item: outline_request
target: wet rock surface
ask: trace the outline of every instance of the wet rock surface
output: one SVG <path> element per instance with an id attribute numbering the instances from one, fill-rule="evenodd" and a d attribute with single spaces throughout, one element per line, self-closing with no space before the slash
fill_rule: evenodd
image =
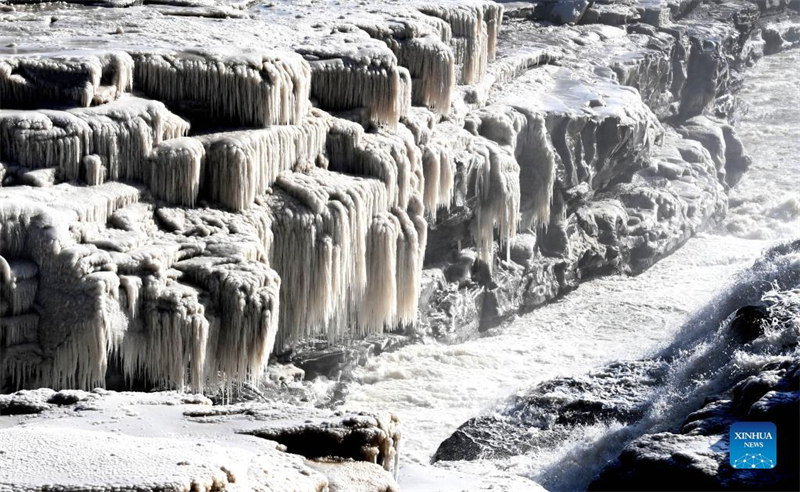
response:
<path id="1" fill-rule="evenodd" d="M 434 461 L 493 459 L 525 454 L 540 448 L 545 448 L 557 440 L 567 438 L 576 426 L 583 426 L 612 421 L 631 424 L 641 419 L 646 412 L 653 392 L 662 381 L 667 369 L 665 361 L 655 360 L 616 363 L 580 378 L 557 379 L 543 383 L 511 399 L 503 405 L 501 410 L 493 415 L 478 417 L 465 423 L 452 435 L 440 445 L 433 457 Z"/>
<path id="2" fill-rule="evenodd" d="M 56 3 L 3 0 L 0 12 L 0 391 L 0 412 L 6 419 L 102 411 L 109 394 L 91 388 L 204 390 L 222 404 L 235 392 L 258 400 L 306 398 L 292 385 L 304 377 L 329 376 L 346 382 L 353 367 L 382 352 L 431 337 L 447 342 L 476 337 L 514 315 L 551 301 L 598 274 L 638 274 L 726 215 L 728 190 L 746 171 L 751 161 L 727 120 L 742 73 L 758 57 L 798 45 L 797 2 L 587 1 L 495 2 L 481 0 L 387 1 L 365 8 L 363 2 L 75 1 Z M 171 480 L 214 488 L 243 486 L 393 490 L 399 432 L 392 418 L 240 404 L 181 413 L 178 426 L 221 425 L 215 438 L 236 440 L 235 449 L 268 439 L 304 457 L 269 451 L 270 458 L 213 447 L 175 465 L 169 452 L 151 456 L 129 449 L 136 460 L 157 460 L 169 474 L 182 465 L 187 473 L 110 484 L 106 470 L 84 481 L 25 485 L 163 488 Z M 439 460 L 510 456 L 531 451 L 586 425 L 647 422 L 672 354 L 659 359 L 621 363 L 578 379 L 553 380 L 517 397 L 503 411 L 468 422 L 436 452 Z M 712 488 L 720 481 L 744 489 L 748 479 L 728 474 L 713 446 L 730 417 L 788 419 L 796 409 L 795 368 L 778 365 L 765 369 L 688 420 L 685 431 L 641 437 L 619 459 L 648 461 L 652 473 L 686 473 Z M 743 309 L 733 321 L 724 354 L 772 334 L 761 325 L 772 316 L 767 304 Z M 31 433 L 16 425 L 2 439 L 75 444 L 77 436 L 60 429 Z M 92 434 L 99 447 L 115 455 L 127 446 L 106 421 L 110 435 Z M 604 474 L 597 487 L 638 487 L 638 475 L 616 483 Z M 35 456 L 0 468 L 25 472 Z M 277 359 L 300 367 L 282 372 L 268 362 Z M 165 436 L 155 434 L 135 444 L 142 449 Z M 774 487 L 793 486 L 781 471 Z M 20 473 L 0 482 L 24 486 Z M 164 450 L 199 444 L 169 441 Z M 233 471 L 229 463 L 252 464 Z"/>
<path id="3" fill-rule="evenodd" d="M 276 424 L 245 432 L 248 434 L 280 443 L 286 447 L 287 452 L 304 456 L 309 459 L 324 458 L 346 459 L 371 462 L 380 465 L 388 471 L 396 472 L 398 456 L 397 451 L 400 439 L 399 423 L 396 417 L 381 418 L 374 415 L 357 415 L 353 414 L 337 418 L 314 421 L 307 420 L 301 424 L 291 426 Z"/>
<path id="4" fill-rule="evenodd" d="M 797 486 L 798 445 L 797 441 L 800 394 L 798 338 L 800 327 L 800 277 L 797 268 L 800 243 L 794 242 L 771 249 L 738 280 L 736 286 L 716 299 L 687 322 L 675 342 L 650 358 L 616 362 L 582 376 L 556 379 L 541 383 L 508 399 L 492 411 L 464 423 L 438 447 L 433 459 L 437 461 L 475 460 L 534 459 L 554 444 L 565 442 L 594 427 L 605 429 L 602 438 L 583 443 L 571 452 L 593 457 L 595 477 L 582 472 L 587 482 L 576 482 L 574 476 L 587 465 L 583 459 L 558 460 L 536 477 L 537 482 L 556 489 L 586 488 L 593 490 L 680 490 L 693 483 L 701 490 L 794 490 Z M 729 464 L 729 431 L 732 423 L 749 421 L 774 422 L 778 431 L 778 467 L 768 470 L 738 470 Z"/>
<path id="5" fill-rule="evenodd" d="M 626 446 L 622 453 L 590 486 L 590 490 L 636 490 L 647 489 L 669 490 L 677 488 L 686 483 L 692 483 L 706 490 L 751 490 L 755 488 L 774 490 L 796 490 L 799 482 L 796 464 L 800 456 L 797 440 L 792 438 L 800 432 L 797 417 L 800 411 L 800 362 L 796 357 L 791 360 L 766 365 L 757 373 L 739 381 L 726 393 L 709 396 L 710 403 L 689 415 L 678 432 L 665 432 L 645 435 Z M 728 458 L 729 431 L 731 424 L 745 421 L 771 422 L 776 425 L 778 436 L 778 462 L 775 468 L 762 470 L 742 470 L 733 468 Z"/>

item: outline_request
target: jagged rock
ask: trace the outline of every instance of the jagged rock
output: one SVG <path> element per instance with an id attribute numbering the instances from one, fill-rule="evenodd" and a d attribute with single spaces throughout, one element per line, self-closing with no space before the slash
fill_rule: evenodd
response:
<path id="1" fill-rule="evenodd" d="M 788 334 L 796 330 L 796 317 L 800 304 L 796 287 L 783 290 L 774 290 L 763 295 L 764 305 L 740 307 L 725 328 L 735 343 L 745 345 L 757 353 L 759 344 L 774 342 L 770 337 L 787 335 L 794 340 L 780 347 L 781 354 L 774 361 L 753 369 L 754 373 L 744 377 L 733 378 L 734 384 L 719 394 L 708 395 L 703 407 L 687 415 L 679 431 L 645 434 L 627 445 L 617 459 L 610 463 L 590 485 L 590 490 L 636 490 L 656 484 L 660 490 L 676 489 L 689 481 L 707 490 L 746 490 L 755 487 L 764 487 L 774 490 L 795 490 L 799 484 L 795 466 L 800 453 L 797 440 L 780 436 L 792 436 L 800 432 L 797 416 L 800 411 L 800 364 L 796 352 L 796 337 Z M 777 465 L 771 469 L 742 470 L 731 468 L 728 451 L 730 424 L 744 421 L 765 421 L 774 423 L 777 428 Z M 771 336 L 762 331 L 765 323 L 775 330 Z"/>
<path id="2" fill-rule="evenodd" d="M 633 423 L 644 415 L 649 393 L 664 370 L 663 364 L 657 361 L 634 361 L 623 363 L 616 363 L 579 378 L 559 378 L 536 386 L 502 404 L 499 411 L 471 419 L 463 424 L 450 436 L 440 444 L 433 457 L 433 461 L 443 461 L 488 459 L 520 455 L 545 445 L 555 439 L 568 436 L 576 426 L 589 426 L 612 420 L 628 423 Z M 628 383 L 620 388 L 616 383 L 621 379 Z"/>
<path id="3" fill-rule="evenodd" d="M 80 390 L 62 390 L 55 393 L 48 398 L 47 402 L 51 404 L 60 405 L 72 405 L 91 397 L 91 394 Z"/>
<path id="4" fill-rule="evenodd" d="M 387 471 L 392 470 L 397 471 L 397 453 L 400 437 L 400 432 L 397 417 L 380 418 L 370 414 L 353 414 L 340 417 L 294 424 L 278 422 L 269 426 L 246 432 L 257 437 L 278 442 L 285 446 L 288 452 L 301 455 L 310 459 L 326 457 L 370 462 L 380 465 Z"/>
<path id="5" fill-rule="evenodd" d="M 551 379 L 514 394 L 479 416 L 469 419 L 439 445 L 433 461 L 530 459 L 551 451 L 555 442 L 573 454 L 575 438 L 587 430 L 603 429 L 602 436 L 581 442 L 578 459 L 556 460 L 539 468 L 536 481 L 548 488 L 563 486 L 573 489 L 610 490 L 674 490 L 684 488 L 686 483 L 697 483 L 705 490 L 749 490 L 762 485 L 774 490 L 793 490 L 796 485 L 797 439 L 780 439 L 781 435 L 795 435 L 798 431 L 798 396 L 800 392 L 800 363 L 798 359 L 797 316 L 800 311 L 800 273 L 795 267 L 800 244 L 796 241 L 766 252 L 763 258 L 737 276 L 737 281 L 686 322 L 671 346 L 640 360 L 616 361 L 582 375 Z M 734 470 L 729 463 L 728 436 L 732 422 L 764 421 L 777 423 L 778 431 L 778 467 L 770 470 Z M 757 317 L 741 316 L 737 324 L 734 314 L 742 304 L 763 307 L 764 314 Z M 764 324 L 770 327 L 751 339 L 740 339 L 743 323 L 754 323 L 753 333 Z M 600 457 L 588 463 L 584 456 Z M 589 486 L 592 473 L 599 473 Z"/>
<path id="6" fill-rule="evenodd" d="M 260 379 L 273 352 L 290 361 L 300 351 L 312 370 L 347 371 L 347 363 L 383 346 L 371 338 L 352 351 L 339 348 L 345 342 L 395 332 L 458 338 L 495 325 L 519 310 L 533 308 L 602 273 L 642 271 L 725 214 L 725 189 L 740 179 L 750 162 L 729 124 L 702 113 L 730 106 L 719 99 L 738 84 L 738 71 L 760 54 L 759 7 L 747 2 L 541 2 L 533 7 L 508 6 L 514 17 L 501 31 L 504 7 L 488 0 L 384 2 L 365 11 L 359 1 L 339 2 L 336 17 L 288 0 L 261 7 L 204 2 L 145 2 L 121 10 L 52 5 L 47 31 L 20 20 L 42 15 L 37 7 L 20 3 L 5 12 L 0 35 L 21 41 L 3 48 L 2 66 L 27 67 L 28 78 L 6 69 L 0 124 L 2 254 L 10 268 L 21 260 L 34 262 L 38 274 L 3 284 L 2 359 L 0 379 L 5 387 L 87 387 L 103 384 L 107 375 L 132 385 L 204 388 Z M 790 28 L 775 27 L 785 46 L 794 37 Z M 25 105 L 33 93 L 43 96 L 35 108 L 5 109 Z M 563 25 L 545 25 L 530 20 L 545 14 Z M 62 317 L 59 305 L 79 306 Z M 249 47 L 233 55 L 231 45 Z"/>
<path id="7" fill-rule="evenodd" d="M 764 326 L 762 324 L 767 319 L 767 312 L 765 308 L 761 306 L 746 306 L 737 310 L 730 325 L 730 330 L 735 333 L 738 339 L 743 343 L 752 341 L 763 333 Z"/>
<path id="8" fill-rule="evenodd" d="M 605 482 L 602 477 L 591 484 L 590 490 L 638 490 L 645 487 L 661 490 L 673 490 L 682 484 L 691 483 L 705 490 L 720 490 L 715 479 L 720 470 L 720 463 L 728 456 L 724 451 L 715 445 L 718 441 L 718 436 L 677 435 L 669 433 L 661 433 L 648 436 L 630 444 L 619 458 L 621 468 L 613 482 Z M 641 481 L 635 478 L 639 473 L 650 478 Z M 655 483 L 653 477 L 660 477 Z"/>

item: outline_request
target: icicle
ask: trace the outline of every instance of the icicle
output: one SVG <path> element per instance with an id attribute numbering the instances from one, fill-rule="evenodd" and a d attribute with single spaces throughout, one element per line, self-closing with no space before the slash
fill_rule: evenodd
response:
<path id="1" fill-rule="evenodd" d="M 406 43 L 397 51 L 399 64 L 408 68 L 413 82 L 413 92 L 412 99 L 414 104 L 425 106 L 441 114 L 449 114 L 453 87 L 455 83 L 455 62 L 452 50 L 438 40 L 430 38 L 416 38 Z"/>
<path id="2" fill-rule="evenodd" d="M 78 254 L 88 261 L 79 261 L 76 268 L 43 272 L 41 287 L 42 317 L 39 322 L 41 341 L 44 349 L 52 353 L 52 358 L 40 366 L 38 377 L 49 386 L 56 388 L 74 387 L 87 388 L 103 385 L 107 366 L 107 355 L 113 344 L 115 328 L 111 322 L 110 312 L 117 303 L 116 296 L 119 287 L 118 278 L 113 272 L 101 271 L 102 263 L 89 257 L 94 251 L 84 246 L 75 246 L 72 251 L 62 249 L 62 255 L 76 255 L 72 261 L 76 262 Z M 63 302 L 77 295 L 89 299 L 85 305 L 73 306 L 73 312 L 63 312 Z M 84 270 L 91 265 L 91 271 Z M 105 257 L 105 265 L 110 261 Z"/>
<path id="3" fill-rule="evenodd" d="M 440 172 L 441 168 L 441 155 L 438 149 L 432 149 L 431 146 L 426 146 L 424 150 L 423 159 L 423 165 L 425 180 L 424 200 L 425 208 L 434 214 L 438 207 Z"/>
<path id="4" fill-rule="evenodd" d="M 205 153 L 205 149 L 199 140 L 187 137 L 168 140 L 155 148 L 150 159 L 150 172 L 147 184 L 155 197 L 173 204 L 194 207 L 200 188 L 201 166 Z"/>
<path id="5" fill-rule="evenodd" d="M 91 186 L 102 184 L 104 181 L 106 170 L 102 163 L 101 159 L 97 154 L 85 155 L 82 161 L 84 169 L 84 174 L 86 182 Z"/>
<path id="6" fill-rule="evenodd" d="M 197 258 L 176 264 L 176 268 L 186 273 L 192 281 L 202 286 L 209 292 L 217 314 L 225 323 L 219 327 L 213 344 L 208 344 L 208 359 L 205 364 L 209 375 L 220 373 L 229 381 L 245 382 L 258 379 L 264 371 L 277 334 L 280 279 L 274 271 L 261 262 L 232 262 L 227 258 Z"/>
<path id="7" fill-rule="evenodd" d="M 139 339 L 135 337 L 126 337 L 123 346 L 122 356 L 124 371 L 127 378 L 142 376 L 170 387 L 181 388 L 191 382 L 195 391 L 203 387 L 208 322 L 204 316 L 205 311 L 197 296 L 197 291 L 189 287 L 170 280 L 159 280 L 148 278 L 144 291 L 144 308 L 143 316 L 146 329 Z"/>
<path id="8" fill-rule="evenodd" d="M 75 106 L 84 107 L 106 103 L 116 99 L 132 87 L 133 59 L 125 52 L 112 52 L 101 54 L 43 56 L 39 55 L 17 55 L 0 58 L 0 107 L 9 108 L 40 108 L 62 106 Z M 108 81 L 110 85 L 102 85 L 103 81 Z"/>
<path id="9" fill-rule="evenodd" d="M 357 49 L 350 45 L 331 38 L 331 46 L 304 46 L 297 49 L 298 53 L 302 54 L 309 62 L 312 74 L 311 95 L 320 107 L 329 111 L 348 111 L 360 108 L 367 108 L 369 121 L 394 127 L 403 115 L 402 111 L 411 105 L 402 100 L 409 95 L 403 92 L 401 81 L 401 72 L 398 68 L 396 58 L 383 44 L 361 39 Z"/>
<path id="10" fill-rule="evenodd" d="M 397 307 L 397 259 L 398 239 L 401 233 L 399 220 L 396 216 L 388 213 L 377 214 L 373 220 L 370 229 L 367 242 L 367 285 L 366 294 L 361 306 L 359 319 L 360 335 L 363 336 L 372 332 L 380 332 L 396 317 Z"/>
<path id="11" fill-rule="evenodd" d="M 487 41 L 488 61 L 494 61 L 495 59 L 499 32 L 502 24 L 504 9 L 502 4 L 491 2 L 484 3 L 484 18 L 487 28 Z"/>
<path id="12" fill-rule="evenodd" d="M 416 321 L 417 309 L 420 288 L 422 264 L 424 254 L 425 242 L 424 234 L 428 227 L 420 216 L 421 223 L 415 222 L 405 211 L 394 209 L 393 214 L 398 218 L 401 234 L 398 239 L 397 260 L 397 283 L 396 292 L 397 298 L 396 319 L 391 320 L 393 326 L 398 323 L 410 325 Z"/>
<path id="13" fill-rule="evenodd" d="M 126 303 L 125 306 L 130 315 L 135 316 L 139 309 L 139 293 L 142 288 L 142 280 L 140 277 L 127 275 L 120 275 L 120 285 L 124 290 Z"/>
<path id="14" fill-rule="evenodd" d="M 501 148 L 491 142 L 485 142 L 483 148 L 476 148 L 475 163 L 477 171 L 474 178 L 473 191 L 478 200 L 471 228 L 473 238 L 478 246 L 479 257 L 492 268 L 494 253 L 494 227 L 498 228 L 501 248 L 510 237 L 515 237 L 519 218 L 520 195 L 519 180 L 519 166 L 509 151 Z"/>
<path id="15" fill-rule="evenodd" d="M 0 110 L 0 159 L 33 169 L 48 167 L 58 167 L 64 169 L 73 169 L 72 174 L 77 178 L 81 160 L 89 144 L 91 129 L 86 123 L 73 115 L 60 111 L 18 111 Z"/>
<path id="16" fill-rule="evenodd" d="M 450 44 L 455 57 L 455 61 L 460 73 L 457 77 L 458 82 L 462 84 L 471 84 L 479 82 L 485 74 L 491 54 L 496 46 L 497 26 L 497 13 L 494 9 L 489 12 L 484 12 L 487 4 L 479 3 L 463 5 L 421 5 L 417 7 L 422 13 L 442 19 L 449 23 L 452 33 Z M 485 13 L 491 13 L 492 17 L 489 22 L 485 22 Z M 490 34 L 494 36 L 492 41 Z"/>
<path id="17" fill-rule="evenodd" d="M 358 175 L 374 177 L 382 181 L 390 195 L 390 202 L 394 204 L 399 203 L 401 192 L 407 192 L 408 182 L 400 183 L 400 179 L 404 177 L 408 180 L 408 175 L 400 176 L 400 169 L 398 163 L 392 151 L 394 147 L 388 140 L 378 135 L 364 133 L 360 126 L 353 124 L 347 125 L 339 123 L 333 126 L 329 135 L 328 156 L 330 170 Z"/>
<path id="18" fill-rule="evenodd" d="M 383 40 L 396 56 L 398 64 L 408 70 L 409 81 L 412 94 L 408 100 L 416 105 L 422 105 L 434 110 L 440 114 L 447 114 L 450 108 L 451 94 L 455 81 L 453 52 L 448 45 L 451 33 L 449 25 L 442 21 L 436 22 L 428 17 L 420 20 L 412 19 L 397 20 L 386 25 L 358 21 L 358 26 L 374 38 Z M 404 110 L 401 114 L 408 114 Z"/>
<path id="19" fill-rule="evenodd" d="M 423 161 L 425 181 L 424 201 L 425 207 L 433 216 L 440 207 L 448 207 L 452 199 L 455 174 L 455 165 L 452 160 L 450 146 L 434 142 L 424 146 Z"/>
<path id="20" fill-rule="evenodd" d="M 2 284 L 9 284 L 12 282 L 13 276 L 12 270 L 10 265 L 6 259 L 2 256 L 0 256 L 0 281 L 2 281 Z"/>
<path id="21" fill-rule="evenodd" d="M 90 129 L 88 140 L 89 144 L 85 150 L 85 154 L 96 154 L 100 156 L 107 170 L 107 179 L 114 181 L 126 179 L 144 182 L 150 177 L 146 159 L 155 147 L 163 140 L 172 139 L 185 135 L 189 128 L 187 123 L 168 111 L 163 103 L 135 98 L 124 98 L 118 101 L 95 108 L 77 109 L 68 111 L 85 122 Z M 78 179 L 77 169 L 67 167 L 63 169 L 68 179 Z"/>
<path id="22" fill-rule="evenodd" d="M 202 51 L 186 51 L 170 53 L 134 53 L 136 88 L 152 97 L 176 105 L 196 103 L 203 107 L 204 117 L 226 121 L 239 126 L 265 127 L 271 125 L 295 124 L 305 117 L 310 108 L 308 97 L 310 88 L 311 76 L 309 65 L 299 56 L 290 52 L 239 53 L 235 55 Z"/>
<path id="23" fill-rule="evenodd" d="M 38 332 L 39 314 L 24 314 L 13 316 L 5 316 L 0 317 L 0 348 L 6 349 L 15 345 L 34 343 L 38 341 Z"/>
<path id="24" fill-rule="evenodd" d="M 36 264 L 29 261 L 16 259 L 8 262 L 0 256 L 0 276 L 2 280 L 0 284 L 0 316 L 11 315 L 18 315 L 28 311 L 33 307 L 38 285 L 38 268 Z"/>
<path id="25" fill-rule="evenodd" d="M 277 126 L 266 129 L 210 134 L 199 137 L 206 150 L 204 166 L 206 170 L 202 193 L 232 210 L 244 210 L 253 204 L 257 195 L 263 193 L 273 184 L 280 173 L 287 170 L 303 170 L 313 168 L 324 151 L 328 132 L 328 122 L 320 116 L 305 118 L 298 126 Z"/>
<path id="26" fill-rule="evenodd" d="M 183 136 L 188 130 L 188 124 L 167 110 L 162 103 L 129 97 L 98 107 L 73 109 L 68 111 L 0 111 L 0 158 L 31 168 L 58 167 L 66 180 L 79 180 L 84 174 L 82 157 L 91 154 L 98 154 L 107 172 L 107 179 L 115 181 L 123 179 L 144 180 L 146 159 L 153 147 L 163 140 Z"/>
<path id="27" fill-rule="evenodd" d="M 523 228 L 541 229 L 547 227 L 550 221 L 550 212 L 556 176 L 556 154 L 550 141 L 543 115 L 527 112 L 518 107 L 518 110 L 525 119 L 516 138 L 515 156 L 520 168 L 521 208 L 521 224 Z"/>
<path id="28" fill-rule="evenodd" d="M 415 107 L 410 112 L 402 121 L 403 125 L 410 131 L 413 136 L 415 145 L 419 147 L 429 143 L 433 133 L 434 127 L 438 128 L 443 125 L 447 127 L 448 123 L 441 123 L 437 124 L 438 117 L 432 112 L 425 108 Z"/>
<path id="29" fill-rule="evenodd" d="M 387 191 L 382 183 L 373 179 L 364 179 L 316 169 L 308 175 L 288 174 L 277 187 L 272 206 L 275 214 L 273 225 L 274 239 L 270 263 L 282 278 L 280 322 L 277 346 L 282 347 L 293 341 L 306 337 L 324 335 L 333 340 L 354 336 L 357 320 L 355 316 L 363 303 L 367 279 L 367 240 L 372 219 L 377 214 L 388 209 Z"/>

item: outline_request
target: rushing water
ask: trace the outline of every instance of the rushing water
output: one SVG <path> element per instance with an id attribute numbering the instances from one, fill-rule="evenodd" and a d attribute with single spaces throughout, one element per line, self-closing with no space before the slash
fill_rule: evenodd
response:
<path id="1" fill-rule="evenodd" d="M 381 409 L 398 413 L 404 424 L 400 483 L 404 490 L 457 490 L 492 487 L 496 490 L 519 490 L 525 486 L 564 489 L 587 484 L 588 477 L 573 474 L 589 473 L 606 457 L 600 443 L 621 428 L 604 424 L 575 427 L 568 436 L 539 451 L 504 459 L 430 464 L 430 458 L 442 440 L 469 418 L 485 413 L 515 393 L 521 394 L 537 383 L 559 377 L 579 376 L 613 361 L 638 359 L 655 353 L 674 342 L 682 325 L 700 308 L 738 283 L 737 273 L 756 259 L 764 248 L 777 241 L 800 235 L 800 175 L 800 86 L 796 69 L 800 64 L 800 50 L 793 50 L 763 59 L 750 73 L 740 95 L 743 104 L 736 121 L 739 134 L 755 162 L 732 194 L 728 218 L 719 230 L 692 239 L 680 250 L 638 277 L 607 277 L 588 282 L 564 298 L 517 319 L 486 336 L 455 345 L 427 344 L 412 345 L 377 357 L 356 372 L 356 381 L 348 386 L 344 407 Z M 615 446 L 604 451 L 613 454 Z"/>

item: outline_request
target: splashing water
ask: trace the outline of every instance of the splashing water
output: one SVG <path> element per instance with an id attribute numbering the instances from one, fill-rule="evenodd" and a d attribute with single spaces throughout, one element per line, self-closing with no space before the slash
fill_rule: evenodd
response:
<path id="1" fill-rule="evenodd" d="M 724 226 L 729 233 L 739 237 L 759 239 L 779 239 L 789 237 L 800 231 L 800 189 L 797 185 L 797 179 L 800 174 L 800 159 L 798 155 L 800 136 L 800 116 L 796 109 L 800 99 L 800 87 L 797 80 L 796 67 L 800 66 L 800 50 L 793 49 L 776 55 L 766 57 L 751 71 L 739 95 L 743 106 L 736 119 L 735 124 L 738 134 L 753 158 L 753 165 L 730 195 L 730 209 Z"/>
<path id="2" fill-rule="evenodd" d="M 738 114 L 737 129 L 755 164 L 731 193 L 730 214 L 720 229 L 691 239 L 682 249 L 637 277 L 608 277 L 590 281 L 564 298 L 521 317 L 483 337 L 454 345 L 418 344 L 380 355 L 356 371 L 356 381 L 348 386 L 343 408 L 377 408 L 398 413 L 404 425 L 400 482 L 404 490 L 460 490 L 492 487 L 496 490 L 518 490 L 525 486 L 567 490 L 586 486 L 594 471 L 621 450 L 621 445 L 659 423 L 665 426 L 721 380 L 702 380 L 703 372 L 710 378 L 723 362 L 710 356 L 718 347 L 718 340 L 703 338 L 716 331 L 727 304 L 718 305 L 716 313 L 698 311 L 718 294 L 721 300 L 748 283 L 736 273 L 753 263 L 763 249 L 777 241 L 791 238 L 800 231 L 800 194 L 796 185 L 800 177 L 800 134 L 800 114 L 795 110 L 800 104 L 800 93 L 795 68 L 800 62 L 800 50 L 793 50 L 763 59 L 750 73 L 740 95 L 746 109 Z M 675 361 L 680 364 L 668 376 L 675 379 L 672 389 L 691 381 L 695 398 L 679 409 L 674 407 L 675 395 L 668 393 L 653 400 L 640 426 L 625 426 L 620 423 L 580 425 L 571 429 L 567 437 L 554 438 L 540 451 L 501 459 L 429 463 L 439 444 L 467 419 L 493 410 L 512 393 L 522 394 L 537 383 L 559 377 L 577 376 L 616 360 L 642 359 L 668 349 L 676 350 Z M 737 365 L 763 363 L 765 356 L 727 353 Z M 696 332 L 680 332 L 681 325 L 705 315 L 708 322 L 686 324 L 696 326 Z M 734 302 L 747 299 L 753 293 L 744 289 Z"/>

